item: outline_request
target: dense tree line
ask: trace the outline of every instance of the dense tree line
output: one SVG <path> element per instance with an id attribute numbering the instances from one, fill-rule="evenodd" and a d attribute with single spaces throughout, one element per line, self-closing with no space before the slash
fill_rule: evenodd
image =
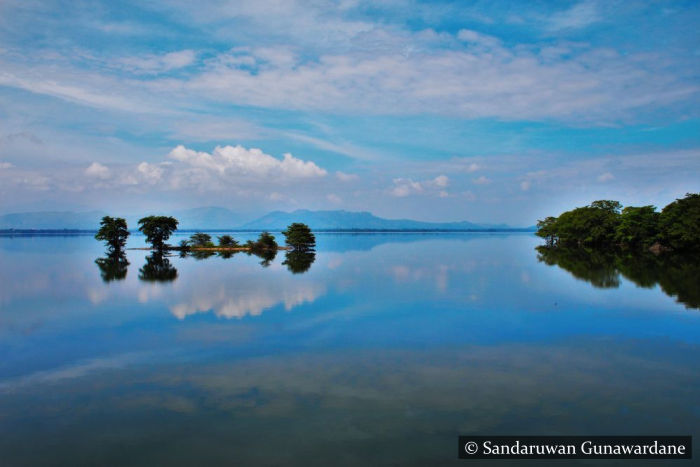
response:
<path id="1" fill-rule="evenodd" d="M 657 212 L 655 206 L 623 207 L 618 201 L 606 200 L 595 201 L 588 206 L 580 207 L 564 212 L 558 217 L 548 217 L 537 222 L 537 235 L 545 239 L 547 246 L 582 247 L 601 249 L 647 249 L 653 246 L 655 250 L 700 250 L 700 194 L 689 194 L 683 198 L 676 200 Z"/>

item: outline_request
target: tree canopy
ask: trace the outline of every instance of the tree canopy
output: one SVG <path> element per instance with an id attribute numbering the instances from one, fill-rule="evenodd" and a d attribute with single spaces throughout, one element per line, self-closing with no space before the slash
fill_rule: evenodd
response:
<path id="1" fill-rule="evenodd" d="M 665 207 L 662 211 L 659 220 L 660 241 L 669 247 L 675 249 L 683 249 L 691 245 L 700 248 L 700 193 L 694 194 L 687 194 L 685 198 L 676 200 Z"/>
<path id="2" fill-rule="evenodd" d="M 218 238 L 219 246 L 224 247 L 234 248 L 238 246 L 238 242 L 230 235 L 224 235 L 216 237 Z"/>
<path id="3" fill-rule="evenodd" d="M 126 220 L 122 218 L 115 218 L 108 216 L 104 216 L 100 223 L 101 227 L 95 235 L 95 239 L 105 242 L 110 249 L 114 251 L 121 251 L 125 246 L 127 239 L 130 234 L 127 228 Z"/>
<path id="4" fill-rule="evenodd" d="M 654 206 L 628 207 L 623 208 L 620 202 L 609 200 L 595 201 L 588 206 L 580 207 L 564 212 L 558 217 L 548 217 L 537 222 L 537 235 L 545 239 L 548 246 L 637 249 L 647 248 L 656 243 L 668 249 L 681 250 L 697 250 L 700 246 L 700 194 L 687 194 L 685 198 L 676 200 L 668 205 L 659 214 Z"/>
<path id="5" fill-rule="evenodd" d="M 201 232 L 196 232 L 190 236 L 190 240 L 189 242 L 192 247 L 203 247 L 205 248 L 210 247 L 214 247 L 211 236 L 208 234 Z"/>
<path id="6" fill-rule="evenodd" d="M 177 228 L 179 222 L 175 218 L 167 216 L 149 216 L 143 218 L 138 221 L 139 225 L 139 229 L 146 237 L 147 242 L 151 243 L 156 250 L 163 250 L 165 246 L 165 242 Z"/>
<path id="7" fill-rule="evenodd" d="M 285 237 L 286 244 L 296 250 L 311 250 L 315 248 L 315 237 L 308 225 L 301 223 L 293 223 L 288 226 L 286 230 L 282 232 Z"/>

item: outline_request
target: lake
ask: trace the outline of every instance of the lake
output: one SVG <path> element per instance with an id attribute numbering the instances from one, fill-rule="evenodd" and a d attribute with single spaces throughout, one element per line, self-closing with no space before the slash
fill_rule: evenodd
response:
<path id="1" fill-rule="evenodd" d="M 696 435 L 700 435 L 700 324 L 698 263 L 657 266 L 543 257 L 535 248 L 542 240 L 529 233 L 394 233 L 341 234 L 319 233 L 316 257 L 288 260 L 282 251 L 273 259 L 246 255 L 154 258 L 149 251 L 127 250 L 127 262 L 109 261 L 102 245 L 88 235 L 0 237 L 0 465 L 457 465 L 457 435 Z M 144 246 L 144 237 L 132 234 L 128 247 Z M 232 233 L 240 241 L 257 235 Z M 529 465 L 521 460 L 506 465 Z"/>

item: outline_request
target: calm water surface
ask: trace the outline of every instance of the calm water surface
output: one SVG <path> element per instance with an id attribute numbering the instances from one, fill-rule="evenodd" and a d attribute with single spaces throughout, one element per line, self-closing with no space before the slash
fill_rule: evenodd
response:
<path id="1" fill-rule="evenodd" d="M 238 253 L 230 258 L 153 258 L 148 251 L 127 250 L 127 262 L 109 262 L 101 245 L 89 236 L 0 238 L 0 465 L 464 465 L 457 458 L 457 434 L 688 434 L 700 436 L 700 311 L 688 296 L 697 297 L 698 277 L 687 277 L 684 291 L 668 291 L 651 279 L 641 287 L 621 274 L 602 284 L 585 277 L 579 265 L 567 269 L 538 260 L 537 238 L 530 234 L 320 234 L 314 264 L 285 261 L 284 251 L 271 260 Z M 143 237 L 132 236 L 129 247 L 143 246 Z"/>

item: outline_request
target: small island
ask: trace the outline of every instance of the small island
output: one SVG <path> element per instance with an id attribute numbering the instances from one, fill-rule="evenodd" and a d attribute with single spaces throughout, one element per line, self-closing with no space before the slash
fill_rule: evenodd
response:
<path id="1" fill-rule="evenodd" d="M 190 256 L 197 260 L 202 260 L 215 255 L 227 259 L 240 252 L 262 258 L 261 266 L 268 267 L 275 258 L 279 250 L 286 250 L 285 259 L 283 263 L 292 274 L 299 274 L 308 271 L 315 259 L 315 237 L 308 225 L 301 223 L 292 223 L 282 233 L 285 237 L 285 246 L 280 246 L 273 235 L 266 231 L 262 232 L 255 241 L 250 240 L 242 244 L 228 234 L 217 237 L 218 244 L 213 243 L 212 236 L 204 232 L 197 232 L 191 235 L 189 239 L 182 241 L 176 246 L 165 243 L 177 229 L 178 223 L 177 219 L 167 216 L 148 216 L 139 220 L 139 229 L 145 236 L 151 247 L 131 248 L 133 250 L 148 250 L 153 252 L 146 258 L 146 263 L 139 271 L 139 278 L 146 281 L 167 282 L 177 279 L 177 271 L 167 258 L 169 252 L 179 252 L 180 257 Z M 127 239 L 130 235 L 125 218 L 103 217 L 95 238 L 106 243 L 107 249 L 106 256 L 95 261 L 105 282 L 116 280 L 123 280 L 126 276 L 129 263 L 124 252 Z"/>
<path id="2" fill-rule="evenodd" d="M 315 246 L 315 236 L 307 225 L 300 223 L 293 223 L 282 232 L 286 240 L 286 246 L 280 246 L 273 235 L 266 231 L 262 232 L 256 241 L 249 240 L 242 245 L 230 235 L 217 236 L 218 244 L 213 243 L 211 235 L 203 232 L 197 232 L 191 235 L 189 240 L 183 240 L 176 246 L 165 243 L 177 229 L 179 223 L 177 219 L 169 216 L 147 216 L 139 220 L 139 229 L 145 236 L 152 247 L 130 248 L 136 250 L 154 250 L 159 252 L 174 251 L 187 252 L 191 251 L 212 252 L 260 252 L 285 250 L 306 251 L 313 250 Z M 103 216 L 100 228 L 95 236 L 96 239 L 105 242 L 110 252 L 119 254 L 123 251 L 130 233 L 125 219 Z"/>

